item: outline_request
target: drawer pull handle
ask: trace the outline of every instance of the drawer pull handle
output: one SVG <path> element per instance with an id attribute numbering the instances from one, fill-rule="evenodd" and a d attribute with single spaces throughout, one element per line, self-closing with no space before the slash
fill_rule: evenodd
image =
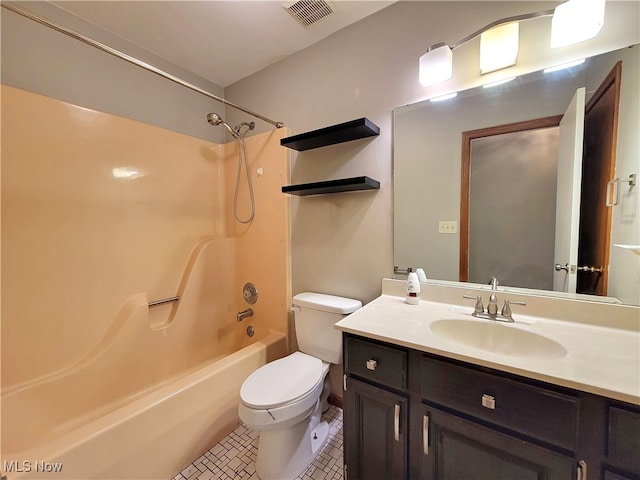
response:
<path id="1" fill-rule="evenodd" d="M 400 405 L 396 404 L 394 406 L 394 437 L 395 441 L 399 442 L 400 438 Z"/>
<path id="2" fill-rule="evenodd" d="M 492 396 L 487 394 L 483 394 L 481 402 L 483 407 L 494 410 L 495 408 L 495 398 Z"/>
<path id="3" fill-rule="evenodd" d="M 577 474 L 577 480 L 587 480 L 587 465 L 585 461 L 581 459 L 578 463 Z"/>
<path id="4" fill-rule="evenodd" d="M 377 361 L 372 359 L 371 359 L 366 362 L 366 368 L 369 370 L 375 371 L 377 367 Z"/>
<path id="5" fill-rule="evenodd" d="M 424 414 L 423 419 L 423 451 L 425 456 L 429 456 L 429 416 Z"/>

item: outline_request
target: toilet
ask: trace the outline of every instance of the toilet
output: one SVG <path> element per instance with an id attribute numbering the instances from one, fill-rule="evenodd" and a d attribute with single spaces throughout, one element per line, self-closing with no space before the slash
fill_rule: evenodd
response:
<path id="1" fill-rule="evenodd" d="M 241 386 L 239 412 L 240 419 L 248 427 L 260 432 L 256 466 L 257 473 L 261 480 L 282 480 L 293 479 L 308 467 L 326 442 L 329 428 L 327 422 L 321 421 L 321 415 L 328 407 L 330 384 L 328 375 L 330 364 L 337 364 L 342 362 L 342 343 L 341 332 L 334 328 L 335 323 L 362 306 L 361 301 L 325 294 L 306 292 L 293 296 L 293 307 L 298 351 L 260 367 L 247 378 Z"/>

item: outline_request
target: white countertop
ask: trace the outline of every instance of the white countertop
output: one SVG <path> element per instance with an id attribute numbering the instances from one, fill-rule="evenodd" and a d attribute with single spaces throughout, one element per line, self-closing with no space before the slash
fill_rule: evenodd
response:
<path id="1" fill-rule="evenodd" d="M 528 316 L 513 312 L 516 324 L 506 324 L 537 333 L 554 340 L 566 348 L 567 354 L 561 358 L 546 359 L 530 358 L 499 354 L 459 344 L 433 332 L 429 326 L 436 320 L 456 318 L 472 320 L 472 306 L 464 306 L 421 300 L 419 305 L 407 305 L 402 297 L 383 294 L 359 310 L 339 321 L 336 326 L 339 330 L 434 354 L 531 378 L 640 405 L 640 331 L 631 330 Z"/>

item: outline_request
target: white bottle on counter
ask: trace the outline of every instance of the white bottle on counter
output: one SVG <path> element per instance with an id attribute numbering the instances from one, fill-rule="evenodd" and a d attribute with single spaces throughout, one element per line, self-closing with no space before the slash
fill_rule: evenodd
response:
<path id="1" fill-rule="evenodd" d="M 406 304 L 416 305 L 420 303 L 420 284 L 418 276 L 416 272 L 410 272 L 407 279 L 406 292 Z"/>

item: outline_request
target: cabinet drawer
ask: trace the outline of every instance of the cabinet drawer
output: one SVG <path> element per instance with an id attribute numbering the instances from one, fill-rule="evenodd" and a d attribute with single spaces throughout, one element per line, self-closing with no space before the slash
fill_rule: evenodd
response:
<path id="1" fill-rule="evenodd" d="M 609 463 L 640 475 L 640 413 L 635 412 L 625 409 L 614 407 L 609 407 L 608 455 Z"/>
<path id="2" fill-rule="evenodd" d="M 421 386 L 423 399 L 557 446 L 575 451 L 578 423 L 578 400 L 573 397 L 523 383 L 496 375 L 433 359 L 425 356 L 422 361 L 422 371 Z"/>
<path id="3" fill-rule="evenodd" d="M 345 371 L 365 379 L 400 390 L 407 390 L 407 351 L 402 349 L 349 336 L 345 336 Z"/>

